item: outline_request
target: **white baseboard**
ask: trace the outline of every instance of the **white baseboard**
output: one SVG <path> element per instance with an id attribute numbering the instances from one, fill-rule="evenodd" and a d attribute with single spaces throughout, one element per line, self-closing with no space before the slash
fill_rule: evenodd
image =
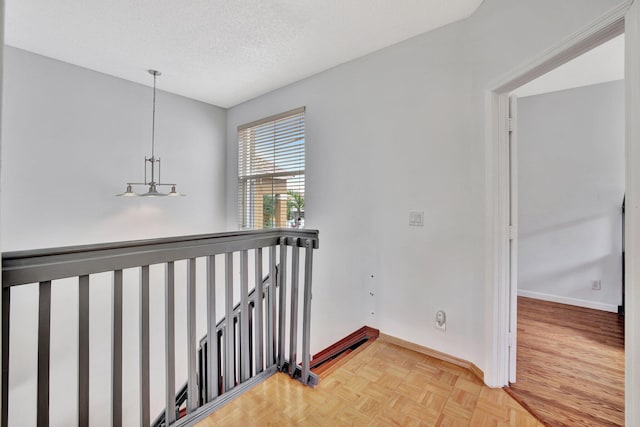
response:
<path id="1" fill-rule="evenodd" d="M 594 309 L 604 311 L 618 313 L 618 306 L 604 303 L 555 295 L 532 291 L 518 289 L 518 296 L 528 297 L 541 300 L 560 303 L 570 305 Z"/>

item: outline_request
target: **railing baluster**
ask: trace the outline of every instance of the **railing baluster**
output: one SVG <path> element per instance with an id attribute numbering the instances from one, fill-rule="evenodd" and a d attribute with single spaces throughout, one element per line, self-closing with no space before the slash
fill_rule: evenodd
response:
<path id="1" fill-rule="evenodd" d="M 123 274 L 122 270 L 115 270 L 113 277 L 113 324 L 112 347 L 112 379 L 111 383 L 112 403 L 112 423 L 113 427 L 121 427 L 122 423 L 122 327 L 122 321 L 123 305 L 122 294 Z"/>
<path id="2" fill-rule="evenodd" d="M 233 301 L 233 253 L 225 253 L 225 326 L 224 330 L 225 348 L 225 358 L 224 362 L 225 368 L 225 391 L 232 389 L 235 385 L 235 377 L 234 373 L 235 363 L 235 342 L 234 338 L 235 334 L 234 328 Z"/>
<path id="3" fill-rule="evenodd" d="M 8 427 L 9 377 L 9 349 L 10 317 L 10 306 L 11 288 L 7 287 L 2 289 L 2 391 L 1 414 L 0 427 Z"/>
<path id="4" fill-rule="evenodd" d="M 208 402 L 207 380 L 208 376 L 206 364 L 205 363 L 208 356 L 207 351 L 207 342 L 205 341 L 199 346 L 197 354 L 198 354 L 197 361 L 198 366 L 197 379 L 199 385 L 198 390 L 199 401 L 203 404 Z"/>
<path id="5" fill-rule="evenodd" d="M 285 361 L 285 338 L 286 316 L 286 270 L 287 252 L 286 237 L 282 237 L 280 245 L 280 251 L 279 286 L 279 304 L 278 327 L 278 350 L 277 359 L 278 367 L 282 368 Z"/>
<path id="6" fill-rule="evenodd" d="M 165 357 L 166 361 L 165 378 L 166 376 L 165 415 L 166 425 L 173 423 L 176 419 L 175 379 L 175 266 L 173 261 L 166 263 L 165 268 Z"/>
<path id="7" fill-rule="evenodd" d="M 215 255 L 207 256 L 207 277 L 206 281 L 207 301 L 207 375 L 208 392 L 207 401 L 211 401 L 218 396 L 218 345 L 216 320 L 215 273 Z"/>
<path id="8" fill-rule="evenodd" d="M 50 329 L 51 307 L 51 281 L 44 281 L 39 283 L 39 307 L 38 330 L 38 365 L 37 388 L 37 427 L 49 427 L 49 395 L 50 373 Z"/>
<path id="9" fill-rule="evenodd" d="M 289 375 L 294 376 L 297 364 L 297 336 L 298 314 L 298 293 L 299 271 L 299 248 L 296 244 L 292 249 L 291 289 L 291 302 L 290 325 L 289 366 Z"/>
<path id="10" fill-rule="evenodd" d="M 187 412 L 190 413 L 198 408 L 198 394 L 196 374 L 196 355 L 197 351 L 196 346 L 196 259 L 192 258 L 188 260 L 187 277 L 187 326 L 188 352 L 188 401 Z"/>
<path id="11" fill-rule="evenodd" d="M 90 300 L 89 275 L 79 276 L 78 311 L 79 322 L 78 327 L 78 426 L 89 426 L 89 332 L 90 310 Z"/>
<path id="12" fill-rule="evenodd" d="M 256 248 L 254 252 L 255 260 L 255 304 L 254 302 L 255 312 L 254 332 L 255 340 L 255 373 L 257 374 L 263 371 L 263 302 L 263 281 L 262 264 L 263 260 L 262 253 L 262 248 Z"/>
<path id="13" fill-rule="evenodd" d="M 276 324 L 275 320 L 276 308 L 276 286 L 277 282 L 276 257 L 276 246 L 271 246 L 269 249 L 269 286 L 267 308 L 267 367 L 271 367 L 276 361 Z"/>
<path id="14" fill-rule="evenodd" d="M 140 295 L 140 355 L 140 425 L 146 427 L 150 425 L 150 367 L 149 360 L 150 356 L 149 349 L 149 265 L 141 266 Z"/>
<path id="15" fill-rule="evenodd" d="M 218 374 L 216 383 L 217 387 L 217 392 L 220 396 L 220 394 L 224 393 L 223 373 L 222 369 L 223 369 L 222 363 L 223 359 L 222 349 L 224 345 L 222 341 L 223 337 L 222 331 L 218 331 L 216 341 L 217 339 L 217 359 L 218 363 L 217 366 L 217 370 Z"/>
<path id="16" fill-rule="evenodd" d="M 249 368 L 248 378 L 251 378 L 254 374 L 254 365 L 252 362 L 254 359 L 254 337 L 253 333 L 254 329 L 254 304 L 251 300 L 248 305 L 248 326 L 249 336 L 247 341 L 249 346 L 248 350 Z"/>
<path id="17" fill-rule="evenodd" d="M 233 369 L 234 367 L 233 376 L 234 380 L 239 377 L 237 370 L 238 370 L 239 366 L 239 360 L 238 351 L 239 341 L 238 336 L 240 332 L 239 329 L 239 319 L 242 313 L 238 313 L 233 320 Z M 234 383 L 234 386 L 238 384 Z"/>
<path id="18" fill-rule="evenodd" d="M 240 322 L 240 354 L 241 358 L 240 367 L 240 382 L 244 382 L 249 378 L 250 374 L 249 345 L 249 322 L 248 291 L 248 250 L 244 250 L 240 252 L 240 288 L 241 302 L 240 311 L 241 315 Z"/>
<path id="19" fill-rule="evenodd" d="M 312 290 L 312 277 L 313 255 L 313 242 L 308 239 L 305 242 L 305 265 L 304 288 L 303 318 L 302 357 L 302 375 L 301 379 L 304 384 L 308 384 L 310 371 L 310 334 L 311 312 Z"/>

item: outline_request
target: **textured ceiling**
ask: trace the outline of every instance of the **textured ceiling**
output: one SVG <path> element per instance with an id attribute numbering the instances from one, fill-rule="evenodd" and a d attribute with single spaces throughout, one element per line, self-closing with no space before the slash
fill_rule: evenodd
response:
<path id="1" fill-rule="evenodd" d="M 480 5 L 480 0 L 144 0 L 6 0 L 6 44 L 125 79 L 149 85 L 152 81 L 145 70 L 152 67 L 164 73 L 157 83 L 160 89 L 221 106 L 229 107 L 332 67 L 427 31 L 467 17 Z"/>

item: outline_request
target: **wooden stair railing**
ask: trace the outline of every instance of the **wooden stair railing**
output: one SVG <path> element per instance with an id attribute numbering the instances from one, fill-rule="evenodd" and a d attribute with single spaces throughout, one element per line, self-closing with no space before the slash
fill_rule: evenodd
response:
<path id="1" fill-rule="evenodd" d="M 166 393 L 163 425 L 176 426 L 191 425 L 248 388 L 278 371 L 285 371 L 305 384 L 314 385 L 319 380 L 310 370 L 310 328 L 313 251 L 318 248 L 318 230 L 269 229 L 25 251 L 2 253 L 2 369 L 3 373 L 1 427 L 8 427 L 9 417 L 21 415 L 8 413 L 10 358 L 17 356 L 11 352 L 9 335 L 20 331 L 20 325 L 11 325 L 10 318 L 12 288 L 35 283 L 39 288 L 38 309 L 36 405 L 38 427 L 49 426 L 51 290 L 59 279 L 77 278 L 78 294 L 78 426 L 89 426 L 89 298 L 93 274 L 112 272 L 112 341 L 111 416 L 113 426 L 118 427 L 123 424 L 123 351 L 123 287 L 133 285 L 123 280 L 123 270 L 135 269 L 139 270 L 139 367 L 140 405 L 139 426 L 150 426 L 150 390 L 149 303 L 150 287 L 162 286 L 165 294 L 165 371 Z M 175 380 L 175 264 L 186 260 L 187 369 L 186 389 L 176 397 Z M 204 258 L 205 270 L 207 337 L 218 337 L 198 348 L 196 341 L 196 261 Z M 216 256 L 224 259 L 224 297 L 216 296 Z M 149 266 L 164 264 L 163 283 L 152 283 Z M 268 266 L 268 277 L 275 277 L 278 263 L 277 288 L 263 281 L 263 263 Z M 216 301 L 219 297 L 224 299 L 224 321 L 216 322 Z M 298 334 L 302 337 L 301 366 L 298 365 Z M 249 277 L 249 251 L 253 252 L 253 276 Z M 268 260 L 263 260 L 263 249 L 268 249 Z M 178 408 L 186 403 L 184 418 Z M 303 304 L 302 314 L 297 310 L 300 298 Z M 234 273 L 238 257 L 239 279 Z M 301 248 L 305 262 L 301 264 Z"/>

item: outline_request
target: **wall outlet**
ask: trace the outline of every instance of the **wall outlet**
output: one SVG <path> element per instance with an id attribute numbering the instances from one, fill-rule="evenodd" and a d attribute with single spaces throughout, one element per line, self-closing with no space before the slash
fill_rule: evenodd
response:
<path id="1" fill-rule="evenodd" d="M 424 212 L 422 211 L 409 211 L 409 226 L 424 226 Z"/>
<path id="2" fill-rule="evenodd" d="M 594 280 L 592 283 L 592 290 L 601 290 L 601 280 Z"/>
<path id="3" fill-rule="evenodd" d="M 440 330 L 445 331 L 446 329 L 446 314 L 443 310 L 439 310 L 436 314 L 435 327 Z"/>

